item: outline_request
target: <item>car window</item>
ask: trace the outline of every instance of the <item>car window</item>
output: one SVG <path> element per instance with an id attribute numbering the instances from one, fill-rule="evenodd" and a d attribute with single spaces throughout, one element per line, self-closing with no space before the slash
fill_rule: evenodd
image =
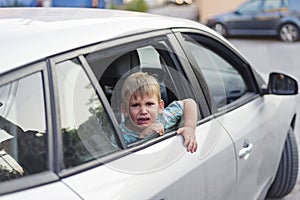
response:
<path id="1" fill-rule="evenodd" d="M 243 14 L 250 14 L 258 12 L 259 8 L 261 4 L 261 0 L 255 0 L 247 2 L 246 3 L 240 6 L 237 10 L 238 13 Z"/>
<path id="2" fill-rule="evenodd" d="M 282 8 L 288 8 L 288 4 L 289 6 L 288 1 L 289 0 L 283 0 L 282 3 Z"/>
<path id="3" fill-rule="evenodd" d="M 34 174 L 48 170 L 48 144 L 45 113 L 43 86 L 42 77 L 41 73 L 36 73 L 5 84 L 0 86 L 0 173 L 1 171 L 0 181 L 4 181 Z"/>
<path id="4" fill-rule="evenodd" d="M 188 97 L 194 98 L 192 90 L 184 76 L 176 67 L 171 57 L 172 52 L 164 39 L 160 40 L 149 41 L 139 42 L 135 44 L 131 42 L 130 46 L 119 46 L 114 52 L 110 49 L 91 53 L 86 56 L 87 61 L 91 67 L 110 104 L 118 122 L 121 125 L 124 120 L 124 115 L 121 109 L 121 90 L 124 81 L 130 74 L 141 71 L 146 72 L 156 78 L 160 86 L 161 96 L 165 103 L 166 108 L 171 102 Z M 186 88 L 179 90 L 176 82 L 182 87 Z M 180 121 L 177 126 L 170 129 L 173 130 L 180 125 Z M 184 86 L 186 82 L 186 87 Z"/>
<path id="5" fill-rule="evenodd" d="M 265 0 L 263 6 L 263 10 L 267 12 L 270 12 L 278 10 L 281 8 L 281 4 L 282 0 Z"/>
<path id="6" fill-rule="evenodd" d="M 107 155 L 120 150 L 116 141 L 115 131 L 101 102 L 90 81 L 82 67 L 76 59 L 58 63 L 55 69 L 56 73 L 59 97 L 60 119 L 61 131 L 63 143 L 64 163 L 66 168 L 72 167 Z"/>
<path id="7" fill-rule="evenodd" d="M 190 51 L 191 54 L 196 63 L 195 70 L 200 70 L 207 84 L 208 88 L 217 107 L 220 108 L 229 104 L 235 101 L 241 97 L 248 92 L 248 88 L 243 78 L 241 73 L 230 63 L 221 56 L 207 46 L 200 43 L 192 39 L 185 35 L 186 38 L 185 43 Z"/>

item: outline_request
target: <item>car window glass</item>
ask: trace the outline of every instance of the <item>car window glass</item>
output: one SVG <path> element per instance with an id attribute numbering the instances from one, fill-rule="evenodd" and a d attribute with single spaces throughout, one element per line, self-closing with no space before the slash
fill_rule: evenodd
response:
<path id="1" fill-rule="evenodd" d="M 233 102 L 243 96 L 248 90 L 246 85 L 243 79 L 241 74 L 229 63 L 219 55 L 210 49 L 193 40 L 186 40 L 186 44 L 187 44 L 190 51 L 197 64 L 196 68 L 201 71 L 207 83 L 209 89 L 214 101 L 218 108 L 222 107 Z"/>
<path id="2" fill-rule="evenodd" d="M 257 12 L 259 9 L 259 5 L 260 7 L 261 1 L 259 0 L 253 0 L 255 1 L 250 1 L 244 4 L 237 9 L 237 12 L 241 14 L 249 14 Z"/>
<path id="3" fill-rule="evenodd" d="M 93 87 L 81 65 L 73 61 L 70 60 L 60 63 L 56 67 L 56 73 L 58 85 L 61 126 L 61 131 L 63 142 L 64 161 L 66 169 L 104 156 L 120 150 L 116 143 L 115 131 L 101 102 Z"/>
<path id="4" fill-rule="evenodd" d="M 283 0 L 282 3 L 282 8 L 288 8 L 288 0 Z"/>
<path id="5" fill-rule="evenodd" d="M 47 151 L 48 153 L 46 122 L 42 77 L 41 73 L 36 73 L 8 83 L 4 85 L 0 86 L 0 173 L 1 171 L 0 182 L 41 172 L 48 170 L 48 162 Z"/>
<path id="6" fill-rule="evenodd" d="M 121 109 L 121 90 L 124 81 L 130 74 L 141 71 L 146 72 L 156 78 L 160 86 L 161 96 L 165 103 L 165 108 L 173 101 L 183 98 L 175 85 L 175 81 L 184 85 L 184 82 L 187 82 L 179 72 L 175 69 L 174 64 L 170 56 L 170 52 L 165 41 L 160 41 L 153 44 L 144 45 L 144 43 L 134 48 L 128 49 L 128 47 L 119 47 L 118 51 L 106 53 L 105 51 L 101 52 L 90 53 L 86 58 L 105 93 L 107 98 L 120 125 L 125 121 L 124 115 Z M 184 92 L 188 93 L 192 89 L 187 87 Z M 180 125 L 180 120 L 178 125 L 173 127 L 171 130 L 173 130 Z M 123 51 L 119 50 L 123 49 Z"/>
<path id="7" fill-rule="evenodd" d="M 276 10 L 280 9 L 281 5 L 281 1 L 283 0 L 266 0 L 264 1 L 263 10 L 268 12 L 272 11 L 276 11 Z"/>

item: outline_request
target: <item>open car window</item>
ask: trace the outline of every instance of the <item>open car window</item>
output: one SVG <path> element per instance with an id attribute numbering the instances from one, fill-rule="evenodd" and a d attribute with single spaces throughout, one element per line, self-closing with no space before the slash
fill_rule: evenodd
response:
<path id="1" fill-rule="evenodd" d="M 121 91 L 123 83 L 128 76 L 136 72 L 146 72 L 156 78 L 160 86 L 161 95 L 166 108 L 171 102 L 193 96 L 192 90 L 181 70 L 178 69 L 171 57 L 172 52 L 167 42 L 164 38 L 160 40 L 151 40 L 129 45 L 120 46 L 114 51 L 110 50 L 107 54 L 105 49 L 101 51 L 91 53 L 85 57 L 91 67 L 110 104 L 118 123 L 121 124 L 124 120 L 124 115 L 121 109 Z M 167 133 L 174 130 L 181 125 L 182 120 L 177 123 L 179 124 L 164 132 Z M 154 133 L 153 137 L 148 137 L 143 140 L 149 140 L 158 136 Z M 176 83 L 181 85 L 181 87 L 186 87 L 186 89 L 178 89 Z M 136 141 L 140 143 L 144 141 Z"/>

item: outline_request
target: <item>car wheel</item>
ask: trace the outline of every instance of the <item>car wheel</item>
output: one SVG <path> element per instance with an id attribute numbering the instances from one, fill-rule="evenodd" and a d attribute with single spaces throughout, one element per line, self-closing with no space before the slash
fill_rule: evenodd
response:
<path id="1" fill-rule="evenodd" d="M 227 31 L 224 25 L 220 23 L 216 23 L 213 27 L 214 30 L 218 33 L 223 36 L 227 36 Z"/>
<path id="2" fill-rule="evenodd" d="M 280 28 L 279 35 L 279 36 L 282 41 L 289 42 L 293 42 L 299 39 L 299 29 L 296 25 L 292 24 L 285 24 Z"/>
<path id="3" fill-rule="evenodd" d="M 273 198 L 280 198 L 290 193 L 294 187 L 296 183 L 298 172 L 298 154 L 297 145 L 294 133 L 292 128 L 290 128 L 287 137 L 283 151 L 281 157 L 280 163 L 277 172 L 276 176 L 270 188 L 269 189 L 267 196 Z"/>

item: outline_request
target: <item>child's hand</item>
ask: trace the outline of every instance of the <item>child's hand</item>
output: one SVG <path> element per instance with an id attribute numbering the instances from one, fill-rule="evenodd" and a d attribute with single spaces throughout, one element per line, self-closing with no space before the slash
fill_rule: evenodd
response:
<path id="1" fill-rule="evenodd" d="M 147 136 L 152 134 L 155 133 L 159 134 L 160 136 L 164 134 L 164 127 L 162 123 L 154 123 L 152 124 L 143 130 L 139 136 L 139 138 L 143 138 L 147 137 Z"/>
<path id="2" fill-rule="evenodd" d="M 181 134 L 183 136 L 184 140 L 184 145 L 187 149 L 187 151 L 192 153 L 196 152 L 198 145 L 196 139 L 195 132 L 195 128 L 187 126 L 183 127 L 182 127 L 177 130 L 177 134 Z"/>

